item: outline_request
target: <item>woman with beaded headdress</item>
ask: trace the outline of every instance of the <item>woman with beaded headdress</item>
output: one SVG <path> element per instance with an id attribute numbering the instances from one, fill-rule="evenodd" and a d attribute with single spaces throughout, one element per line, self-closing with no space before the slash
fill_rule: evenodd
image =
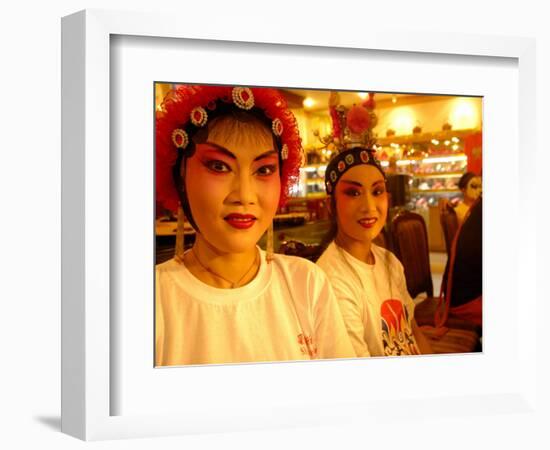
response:
<path id="1" fill-rule="evenodd" d="M 333 123 L 332 141 L 338 151 L 328 164 L 325 174 L 325 187 L 329 196 L 332 228 L 327 239 L 329 244 L 317 262 L 330 277 L 351 340 L 357 356 L 409 355 L 432 352 L 429 343 L 416 324 L 414 317 L 414 303 L 407 290 L 403 267 L 397 258 L 389 251 L 372 242 L 383 230 L 386 222 L 389 202 L 385 174 L 375 154 L 372 130 L 376 123 L 374 94 L 370 94 L 363 104 L 354 106 L 348 109 L 339 104 L 338 93 L 332 93 L 330 100 L 330 113 Z"/>
<path id="2" fill-rule="evenodd" d="M 181 85 L 167 95 L 156 118 L 156 169 L 157 199 L 164 207 L 178 212 L 179 230 L 174 258 L 156 267 L 156 345 L 155 358 L 157 366 L 334 358 L 355 356 L 332 290 L 323 271 L 307 260 L 273 253 L 271 224 L 277 209 L 286 200 L 291 184 L 296 181 L 301 157 L 301 144 L 295 119 L 281 94 L 276 89 L 223 86 Z M 197 233 L 192 249 L 184 252 L 181 229 L 184 215 Z M 256 245 L 266 230 L 268 234 L 266 252 Z"/>

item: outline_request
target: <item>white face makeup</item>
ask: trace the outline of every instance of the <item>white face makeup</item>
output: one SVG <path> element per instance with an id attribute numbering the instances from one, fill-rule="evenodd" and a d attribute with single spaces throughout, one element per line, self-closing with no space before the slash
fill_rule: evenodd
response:
<path id="1" fill-rule="evenodd" d="M 468 183 L 464 191 L 464 197 L 466 201 L 471 202 L 475 201 L 481 195 L 482 191 L 482 182 L 481 177 L 473 177 Z"/>
<path id="2" fill-rule="evenodd" d="M 221 253 L 243 253 L 253 249 L 274 218 L 278 205 L 280 193 L 279 159 L 270 134 L 253 129 L 243 137 L 235 134 L 210 133 L 207 142 L 196 145 L 195 155 L 188 159 L 185 179 L 187 196 L 193 217 L 203 238 Z"/>
<path id="3" fill-rule="evenodd" d="M 339 180 L 335 192 L 335 196 L 338 232 L 343 234 L 348 239 L 361 242 L 371 242 L 382 230 L 386 222 L 388 207 L 388 197 L 384 177 L 376 167 L 369 165 L 358 165 L 348 170 Z"/>

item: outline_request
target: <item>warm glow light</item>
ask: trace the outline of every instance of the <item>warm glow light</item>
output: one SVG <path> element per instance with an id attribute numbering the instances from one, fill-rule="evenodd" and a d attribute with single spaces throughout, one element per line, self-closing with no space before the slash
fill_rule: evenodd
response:
<path id="1" fill-rule="evenodd" d="M 380 162 L 381 166 L 385 167 L 389 166 L 389 161 L 382 161 Z"/>
<path id="2" fill-rule="evenodd" d="M 476 98 L 458 98 L 453 101 L 451 112 L 449 119 L 453 126 L 453 128 L 460 129 L 466 129 L 477 128 L 480 124 L 480 120 L 481 100 Z"/>
<path id="3" fill-rule="evenodd" d="M 320 166 L 316 167 L 302 167 L 299 169 L 300 171 L 309 172 L 324 171 L 326 170 L 326 166 Z"/>
<path id="4" fill-rule="evenodd" d="M 397 99 L 395 95 L 392 95 L 392 102 L 394 105 L 397 101 Z"/>
<path id="5" fill-rule="evenodd" d="M 404 166 L 412 164 L 412 161 L 410 160 L 398 160 L 397 162 L 396 160 L 396 165 L 400 166 Z"/>
<path id="6" fill-rule="evenodd" d="M 314 106 L 316 102 L 315 101 L 315 100 L 309 97 L 308 97 L 303 100 L 303 106 L 306 108 L 310 108 Z"/>
<path id="7" fill-rule="evenodd" d="M 459 142 L 459 138 L 457 138 L 456 136 L 451 138 L 452 142 L 457 143 Z"/>
<path id="8" fill-rule="evenodd" d="M 466 161 L 468 156 L 464 155 L 456 155 L 458 156 L 438 157 L 432 157 L 423 159 L 423 163 L 442 163 L 449 162 Z"/>
<path id="9" fill-rule="evenodd" d="M 405 135 L 411 134 L 413 128 L 416 122 L 415 114 L 413 109 L 409 107 L 396 107 L 390 114 L 388 118 L 392 128 L 396 131 L 396 134 Z"/>
<path id="10" fill-rule="evenodd" d="M 432 139 L 431 142 L 435 145 L 439 145 L 439 141 L 436 139 Z"/>
<path id="11" fill-rule="evenodd" d="M 467 161 L 467 155 L 455 155 L 457 156 L 435 157 L 424 158 L 421 163 L 442 163 L 462 161 Z M 414 160 L 398 160 L 395 165 L 402 166 L 413 164 L 417 162 Z"/>
<path id="12" fill-rule="evenodd" d="M 368 97 L 368 93 L 364 92 L 360 92 L 356 94 L 362 99 L 366 99 Z"/>
<path id="13" fill-rule="evenodd" d="M 452 149 L 456 151 L 459 147 L 457 144 L 453 144 Z"/>

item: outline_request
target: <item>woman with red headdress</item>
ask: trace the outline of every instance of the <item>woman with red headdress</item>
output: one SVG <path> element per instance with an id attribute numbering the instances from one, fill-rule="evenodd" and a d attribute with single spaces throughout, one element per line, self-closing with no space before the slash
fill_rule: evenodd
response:
<path id="1" fill-rule="evenodd" d="M 338 104 L 338 96 L 334 92 L 330 100 L 331 115 L 333 120 L 333 141 L 338 151 L 329 163 L 325 172 L 325 188 L 330 197 L 332 228 L 325 240 L 329 244 L 317 262 L 330 277 L 351 340 L 357 356 L 392 356 L 431 353 L 431 347 L 414 320 L 414 303 L 407 290 L 403 267 L 394 254 L 372 242 L 383 230 L 386 222 L 389 202 L 385 174 L 380 163 L 375 156 L 374 139 L 371 131 L 376 122 L 373 94 L 361 105 L 355 105 L 348 109 Z"/>
<path id="2" fill-rule="evenodd" d="M 291 184 L 296 181 L 301 157 L 301 144 L 295 120 L 280 93 L 274 89 L 218 86 L 185 86 L 170 91 L 157 115 L 156 162 L 157 200 L 165 207 L 178 212 L 180 226 L 184 214 L 196 232 L 196 239 L 191 249 L 184 252 L 182 240 L 177 238 L 175 258 L 156 266 L 156 345 L 155 358 L 157 366 L 334 358 L 355 356 L 334 296 L 325 274 L 308 260 L 273 253 L 271 225 L 277 209 L 286 199 Z M 267 229 L 268 235 L 266 252 L 256 245 Z"/>

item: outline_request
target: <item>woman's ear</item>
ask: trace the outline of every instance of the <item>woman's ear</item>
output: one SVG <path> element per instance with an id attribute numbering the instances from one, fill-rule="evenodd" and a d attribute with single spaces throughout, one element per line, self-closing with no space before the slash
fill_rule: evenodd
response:
<path id="1" fill-rule="evenodd" d="M 328 211 L 328 215 L 331 216 L 333 215 L 332 206 L 330 199 L 330 196 L 325 203 L 327 211 Z"/>

